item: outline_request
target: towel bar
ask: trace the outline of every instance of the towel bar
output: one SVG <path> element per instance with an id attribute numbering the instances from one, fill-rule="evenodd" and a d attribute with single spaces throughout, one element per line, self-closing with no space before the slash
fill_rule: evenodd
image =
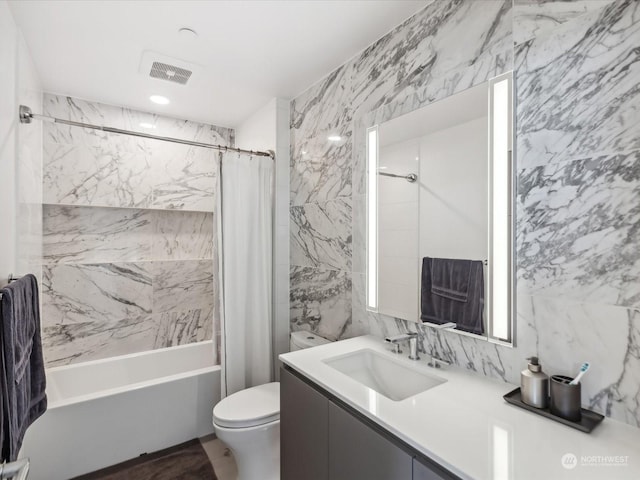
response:
<path id="1" fill-rule="evenodd" d="M 16 277 L 12 274 L 14 273 L 10 273 L 8 277 L 8 284 L 9 284 L 20 279 L 21 278 L 20 276 Z M 0 293 L 0 299 L 2 299 L 2 293 Z M 2 478 L 1 476 L 0 478 Z"/>
<path id="2" fill-rule="evenodd" d="M 13 462 L 0 464 L 0 479 L 22 480 L 26 480 L 29 469 L 29 458 L 23 459 Z"/>

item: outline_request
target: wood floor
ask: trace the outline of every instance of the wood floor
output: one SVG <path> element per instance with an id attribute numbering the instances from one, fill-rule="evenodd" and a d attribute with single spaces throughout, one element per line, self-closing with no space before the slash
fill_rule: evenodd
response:
<path id="1" fill-rule="evenodd" d="M 235 480 L 237 476 L 237 470 L 231 451 L 213 436 L 197 439 L 157 452 L 152 453 L 85 475 L 76 478 L 76 480 Z"/>
<path id="2" fill-rule="evenodd" d="M 202 445 L 215 471 L 218 480 L 237 480 L 237 467 L 231 451 L 218 439 L 212 435 L 200 439 Z"/>

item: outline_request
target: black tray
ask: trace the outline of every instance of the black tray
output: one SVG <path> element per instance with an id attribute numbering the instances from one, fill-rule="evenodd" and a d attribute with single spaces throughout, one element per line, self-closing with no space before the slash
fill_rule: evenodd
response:
<path id="1" fill-rule="evenodd" d="M 552 414 L 548 408 L 542 409 L 530 406 L 522 401 L 520 388 L 517 388 L 502 397 L 509 403 L 525 409 L 563 424 L 587 433 L 590 433 L 604 418 L 604 416 L 595 412 L 582 408 L 581 411 L 581 420 L 578 422 L 571 421 Z"/>

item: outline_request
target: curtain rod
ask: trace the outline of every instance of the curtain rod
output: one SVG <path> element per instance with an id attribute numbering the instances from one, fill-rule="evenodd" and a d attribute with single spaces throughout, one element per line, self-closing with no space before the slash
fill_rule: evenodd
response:
<path id="1" fill-rule="evenodd" d="M 20 123 L 29 124 L 34 119 L 38 119 L 51 122 L 108 132 L 170 142 L 212 149 L 242 153 L 247 153 L 252 155 L 269 157 L 272 159 L 276 158 L 274 152 L 257 151 L 249 150 L 233 147 L 198 142 L 169 137 L 160 136 L 110 127 L 100 126 L 56 118 L 34 113 L 28 106 L 20 105 L 19 110 Z"/>
<path id="2" fill-rule="evenodd" d="M 382 172 L 378 171 L 378 175 L 396 178 L 402 178 L 406 180 L 411 183 L 414 183 L 417 179 L 418 178 L 416 174 L 412 173 L 405 175 L 401 175 L 390 173 Z"/>

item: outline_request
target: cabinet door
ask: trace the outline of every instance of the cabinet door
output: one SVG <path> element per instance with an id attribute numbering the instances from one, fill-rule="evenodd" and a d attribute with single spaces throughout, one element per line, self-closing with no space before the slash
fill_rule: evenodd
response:
<path id="1" fill-rule="evenodd" d="M 280 374 L 280 417 L 281 439 L 281 480 L 328 480 L 328 399 L 295 375 L 281 367 Z"/>
<path id="2" fill-rule="evenodd" d="M 412 457 L 386 438 L 332 402 L 329 402 L 329 480 L 354 480 L 358 479 L 375 480 L 412 480 Z"/>
<path id="3" fill-rule="evenodd" d="M 459 478 L 448 472 L 438 465 L 418 458 L 413 458 L 413 480 L 456 480 Z"/>

